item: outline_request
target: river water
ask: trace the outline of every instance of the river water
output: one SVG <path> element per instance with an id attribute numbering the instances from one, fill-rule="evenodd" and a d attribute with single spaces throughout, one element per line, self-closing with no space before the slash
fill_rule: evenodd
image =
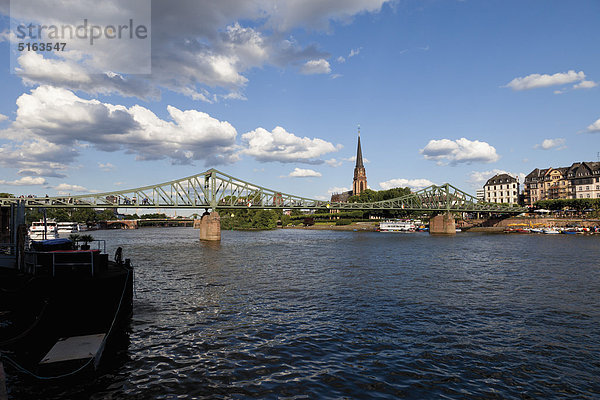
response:
<path id="1" fill-rule="evenodd" d="M 198 242 L 198 231 L 190 228 L 145 228 L 133 231 L 93 231 L 95 239 L 105 239 L 110 255 L 120 245 L 136 267 L 136 296 L 128 347 L 110 359 L 98 378 L 62 385 L 8 379 L 14 398 L 170 399 L 217 398 L 594 398 L 600 397 L 600 235 L 517 235 L 460 233 L 453 237 L 431 236 L 425 233 L 404 234 L 302 230 L 280 230 L 260 232 L 223 232 L 221 244 Z"/>

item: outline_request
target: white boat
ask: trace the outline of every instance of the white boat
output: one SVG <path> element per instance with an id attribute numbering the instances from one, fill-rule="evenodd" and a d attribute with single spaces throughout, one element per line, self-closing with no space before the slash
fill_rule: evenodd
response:
<path id="1" fill-rule="evenodd" d="M 40 240 L 55 239 L 59 237 L 57 229 L 57 225 L 54 220 L 48 219 L 45 225 L 43 219 L 37 222 L 33 222 L 29 230 L 29 238 L 32 240 Z"/>
<path id="2" fill-rule="evenodd" d="M 411 221 L 385 221 L 380 223 L 379 230 L 382 232 L 415 232 L 416 228 L 415 224 Z"/>
<path id="3" fill-rule="evenodd" d="M 544 228 L 543 231 L 544 234 L 558 234 L 561 232 L 554 228 Z"/>
<path id="4" fill-rule="evenodd" d="M 79 231 L 79 224 L 75 222 L 58 222 L 57 225 L 57 231 L 59 235 L 62 235 L 62 237 L 68 237 L 68 235 L 76 233 L 80 232 Z"/>
<path id="5" fill-rule="evenodd" d="M 78 226 L 79 233 L 80 232 L 87 231 L 88 229 L 87 224 L 83 223 L 79 223 Z"/>

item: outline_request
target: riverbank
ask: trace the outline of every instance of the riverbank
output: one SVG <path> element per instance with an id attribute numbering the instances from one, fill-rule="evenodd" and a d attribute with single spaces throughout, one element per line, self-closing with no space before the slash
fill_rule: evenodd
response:
<path id="1" fill-rule="evenodd" d="M 281 227 L 284 229 L 290 229 L 313 230 L 323 230 L 346 231 L 377 231 L 379 223 L 365 222 L 360 222 L 347 225 L 323 224 L 317 224 L 309 226 L 289 226 Z"/>
<path id="2" fill-rule="evenodd" d="M 557 218 L 545 218 L 541 217 L 535 218 L 516 218 L 499 219 L 495 220 L 457 220 L 455 225 L 463 231 L 476 232 L 501 233 L 509 226 L 548 227 L 585 227 L 592 228 L 600 225 L 600 220 L 595 219 Z M 379 225 L 379 221 L 375 222 L 358 222 L 347 225 L 323 224 L 317 224 L 310 226 L 288 226 L 282 228 L 286 229 L 317 230 L 348 231 L 377 231 Z"/>

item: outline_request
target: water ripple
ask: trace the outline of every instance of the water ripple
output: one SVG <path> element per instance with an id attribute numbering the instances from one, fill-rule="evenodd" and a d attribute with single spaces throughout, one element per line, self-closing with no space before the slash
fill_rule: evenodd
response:
<path id="1" fill-rule="evenodd" d="M 599 237 L 557 237 L 464 234 L 451 238 L 412 235 L 292 230 L 264 232 L 224 232 L 221 245 L 198 243 L 196 230 L 180 228 L 149 228 L 136 231 L 97 231 L 94 236 L 107 239 L 109 253 L 120 245 L 136 265 L 136 299 L 128 348 L 117 355 L 94 381 L 69 386 L 25 385 L 18 378 L 9 378 L 14 398 L 40 394 L 45 398 L 139 399 L 256 398 L 312 399 L 317 398 L 596 398 L 600 397 L 600 269 L 596 261 Z"/>

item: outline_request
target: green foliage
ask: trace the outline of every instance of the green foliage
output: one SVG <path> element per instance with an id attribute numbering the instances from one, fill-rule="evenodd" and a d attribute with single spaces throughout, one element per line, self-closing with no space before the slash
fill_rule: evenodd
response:
<path id="1" fill-rule="evenodd" d="M 95 222 L 103 220 L 114 219 L 114 214 L 112 210 L 104 210 L 98 213 L 94 209 L 88 208 L 46 208 L 46 214 L 47 218 L 56 220 L 58 222 L 78 222 L 82 223 L 91 222 Z M 28 209 L 26 216 L 26 223 L 30 224 L 33 222 L 38 221 L 43 219 L 43 211 L 40 209 Z"/>
<path id="2" fill-rule="evenodd" d="M 82 242 L 86 244 L 90 243 L 90 242 L 94 241 L 94 240 L 93 236 L 88 234 L 83 234 L 85 235 L 81 235 L 78 239 L 78 241 Z"/>
<path id="3" fill-rule="evenodd" d="M 326 219 L 328 220 L 334 218 L 344 218 L 359 219 L 363 219 L 365 212 L 361 210 L 356 210 L 354 211 L 344 211 L 337 213 L 328 213 L 330 212 L 322 213 L 318 213 L 310 214 L 310 216 L 316 220 L 321 220 Z M 300 214 L 290 216 L 290 219 L 295 220 L 302 220 L 307 216 L 304 214 L 298 213 Z"/>
<path id="4" fill-rule="evenodd" d="M 567 199 L 545 200 L 538 201 L 534 205 L 539 208 L 553 210 L 573 210 L 582 211 L 588 209 L 592 209 L 598 211 L 600 210 L 600 199 L 593 199 L 583 198 L 581 199 Z"/>
<path id="5" fill-rule="evenodd" d="M 74 242 L 78 242 L 76 241 L 80 240 L 81 236 L 78 234 L 70 234 L 69 237 L 70 240 Z"/>
<path id="6" fill-rule="evenodd" d="M 281 216 L 281 212 L 273 210 L 236 209 L 227 209 L 219 212 L 221 216 L 221 229 L 226 230 L 262 230 L 273 229 L 277 227 L 277 222 Z"/>
<path id="7" fill-rule="evenodd" d="M 283 226 L 287 226 L 291 223 L 292 219 L 291 216 L 287 215 L 281 215 L 280 219 L 281 221 L 281 225 Z"/>
<path id="8" fill-rule="evenodd" d="M 341 220 L 337 220 L 335 224 L 337 226 L 350 225 L 352 221 L 351 220 L 343 219 L 339 219 Z"/>
<path id="9" fill-rule="evenodd" d="M 115 219 L 115 214 L 113 210 L 111 209 L 105 209 L 97 214 L 97 220 L 100 221 L 112 220 Z"/>
<path id="10" fill-rule="evenodd" d="M 4 192 L 0 192 L 0 198 L 14 198 L 14 195 L 9 193 Z"/>
<path id="11" fill-rule="evenodd" d="M 410 194 L 411 190 L 407 187 L 405 188 L 395 188 L 387 190 L 377 191 L 367 189 L 358 196 L 350 196 L 347 202 L 353 203 L 357 203 L 374 202 L 392 199 L 405 196 Z"/>

